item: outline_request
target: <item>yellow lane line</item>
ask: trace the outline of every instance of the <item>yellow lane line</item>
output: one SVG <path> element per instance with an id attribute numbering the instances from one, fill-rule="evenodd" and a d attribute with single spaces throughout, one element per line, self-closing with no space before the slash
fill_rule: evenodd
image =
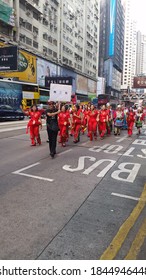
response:
<path id="1" fill-rule="evenodd" d="M 141 247 L 143 244 L 146 237 L 146 218 L 145 218 L 143 223 L 140 228 L 135 238 L 127 255 L 125 258 L 125 260 L 136 260 L 136 258 L 138 254 L 140 251 Z"/>
<path id="2" fill-rule="evenodd" d="M 124 222 L 108 247 L 101 256 L 100 259 L 101 260 L 113 260 L 117 254 L 125 240 L 131 228 L 132 228 L 139 216 L 145 206 L 146 202 L 146 185 L 145 183 L 143 191 L 140 197 L 140 199 L 136 206 L 133 210 L 130 215 L 125 222 Z"/>

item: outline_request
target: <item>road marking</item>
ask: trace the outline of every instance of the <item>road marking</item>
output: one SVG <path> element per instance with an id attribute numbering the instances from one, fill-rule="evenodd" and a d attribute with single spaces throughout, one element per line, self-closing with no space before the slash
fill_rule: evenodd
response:
<path id="1" fill-rule="evenodd" d="M 128 253 L 126 257 L 125 256 L 125 260 L 136 260 L 136 258 L 138 254 L 139 253 L 142 246 L 146 237 L 146 219 L 145 217 L 144 221 L 141 226 L 136 236 Z"/>
<path id="2" fill-rule="evenodd" d="M 36 163 L 23 168 L 16 171 L 12 172 L 12 174 L 24 176 L 37 179 L 47 181 L 52 182 L 55 180 L 53 179 L 47 178 L 39 176 L 32 175 L 24 173 L 22 173 L 22 172 L 31 168 L 40 164 L 39 162 Z"/>
<path id="3" fill-rule="evenodd" d="M 81 146 L 85 146 L 90 143 L 91 143 L 91 141 L 87 141 L 87 142 L 81 144 Z"/>
<path id="4" fill-rule="evenodd" d="M 125 240 L 129 232 L 134 225 L 139 216 L 144 208 L 146 203 L 146 183 L 144 186 L 144 189 L 140 197 L 139 201 L 136 206 L 133 210 L 130 215 L 122 225 L 114 238 L 108 247 L 101 256 L 100 259 L 101 260 L 113 260 L 116 256 Z"/>
<path id="5" fill-rule="evenodd" d="M 127 140 L 127 136 L 125 136 L 116 141 L 117 142 L 119 143 L 125 140 L 126 138 Z"/>
<path id="6" fill-rule="evenodd" d="M 10 128 L 8 128 L 0 129 L 0 132 L 5 132 L 17 130 L 24 129 L 26 129 L 26 125 L 24 126 L 14 127 L 14 126 Z M 47 124 L 42 124 L 42 126 L 45 126 Z"/>
<path id="7" fill-rule="evenodd" d="M 131 196 L 121 194 L 117 193 L 111 193 L 111 195 L 123 198 L 131 199 L 134 200 L 139 201 L 139 198 Z"/>
<path id="8" fill-rule="evenodd" d="M 64 151 L 58 154 L 58 156 L 64 155 L 65 154 L 73 150 L 71 149 Z"/>

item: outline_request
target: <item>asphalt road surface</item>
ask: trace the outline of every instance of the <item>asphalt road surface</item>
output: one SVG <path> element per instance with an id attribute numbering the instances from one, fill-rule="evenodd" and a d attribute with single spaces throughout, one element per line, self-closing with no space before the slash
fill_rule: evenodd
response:
<path id="1" fill-rule="evenodd" d="M 56 158 L 50 159 L 45 124 L 41 132 L 42 146 L 30 147 L 29 135 L 25 133 L 26 121 L 18 122 L 0 123 L 0 153 L 1 157 L 0 166 L 0 260 L 22 259 L 61 260 L 67 259 L 72 260 L 81 259 L 85 260 L 94 259 L 122 260 L 127 259 L 146 259 L 146 129 L 145 125 L 140 136 L 136 136 L 136 130 L 131 138 L 127 137 L 127 131 L 123 130 L 120 137 L 111 136 L 101 140 L 90 142 L 86 135 L 81 136 L 81 143 L 73 144 L 72 136 L 64 149 L 58 143 Z"/>

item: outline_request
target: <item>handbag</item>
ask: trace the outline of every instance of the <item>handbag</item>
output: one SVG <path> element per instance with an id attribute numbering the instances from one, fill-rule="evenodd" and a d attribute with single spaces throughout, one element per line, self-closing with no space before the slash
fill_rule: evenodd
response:
<path id="1" fill-rule="evenodd" d="M 56 132 L 58 132 L 60 130 L 57 122 L 52 120 L 51 121 L 49 125 L 48 123 L 48 128 L 53 131 Z"/>

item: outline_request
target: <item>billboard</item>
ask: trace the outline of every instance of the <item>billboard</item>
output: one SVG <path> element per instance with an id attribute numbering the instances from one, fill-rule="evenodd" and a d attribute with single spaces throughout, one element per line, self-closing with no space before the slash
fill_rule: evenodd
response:
<path id="1" fill-rule="evenodd" d="M 77 74 L 77 86 L 76 93 L 81 94 L 86 94 L 87 96 L 88 92 L 88 78 L 85 77 Z"/>
<path id="2" fill-rule="evenodd" d="M 0 47 L 0 71 L 14 71 L 18 70 L 18 50 L 17 46 L 8 46 L 6 47 Z"/>
<path id="3" fill-rule="evenodd" d="M 116 9 L 116 0 L 110 0 L 110 26 L 109 41 L 109 56 L 113 56 L 114 54 L 115 37 L 115 25 Z"/>
<path id="4" fill-rule="evenodd" d="M 43 59 L 39 58 L 37 60 L 37 83 L 41 86 L 47 86 L 44 84 L 47 84 L 47 78 L 54 77 L 58 75 L 58 72 L 60 67 L 55 64 L 52 63 Z"/>
<path id="5" fill-rule="evenodd" d="M 50 89 L 51 84 L 59 84 L 68 85 L 72 85 L 72 82 L 73 78 L 71 77 L 64 77 L 60 76 L 58 77 L 45 77 L 45 87 L 49 88 Z"/>
<path id="6" fill-rule="evenodd" d="M 76 78 L 77 74 L 73 71 L 69 69 L 62 67 L 61 68 L 61 76 L 66 77 L 72 77 L 72 92 L 75 93 L 76 91 Z"/>
<path id="7" fill-rule="evenodd" d="M 5 104 L 5 105 L 9 105 L 16 108 L 19 108 L 22 100 L 22 86 L 19 84 L 12 83 L 10 82 L 6 82 L 0 81 L 0 105 Z"/>
<path id="8" fill-rule="evenodd" d="M 133 87 L 136 88 L 146 88 L 146 76 L 137 76 L 139 77 L 134 77 L 134 83 Z"/>
<path id="9" fill-rule="evenodd" d="M 12 25 L 10 26 L 15 26 L 15 13 L 14 9 L 5 3 L 4 1 L 0 0 L 0 20 L 6 23 L 7 24 Z M 8 4 L 10 4 L 9 1 Z"/>
<path id="10" fill-rule="evenodd" d="M 2 72 L 1 71 L 0 76 L 8 78 L 14 78 L 21 81 L 33 83 L 36 83 L 36 56 L 33 55 L 21 50 L 19 50 L 18 55 L 18 71 L 16 72 Z"/>
<path id="11" fill-rule="evenodd" d="M 96 92 L 97 82 L 93 80 L 89 79 L 88 80 L 88 93 L 90 93 L 94 95 L 96 94 Z"/>

